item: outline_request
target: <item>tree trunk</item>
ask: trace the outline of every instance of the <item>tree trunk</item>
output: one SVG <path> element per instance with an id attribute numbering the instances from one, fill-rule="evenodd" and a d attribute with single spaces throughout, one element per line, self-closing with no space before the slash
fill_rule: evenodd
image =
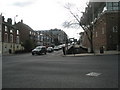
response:
<path id="1" fill-rule="evenodd" d="M 94 53 L 93 42 L 93 40 L 91 38 L 90 45 L 90 50 L 91 48 L 90 53 Z"/>
<path id="2" fill-rule="evenodd" d="M 88 32 L 84 30 L 88 39 L 88 40 L 90 44 L 90 53 L 94 53 L 93 42 L 93 31 L 90 31 L 90 35 L 89 36 Z"/>
<path id="3" fill-rule="evenodd" d="M 90 53 L 94 53 L 93 42 L 93 32 L 94 31 L 90 30 L 90 38 L 91 38 L 90 42 L 90 46 L 91 50 Z"/>

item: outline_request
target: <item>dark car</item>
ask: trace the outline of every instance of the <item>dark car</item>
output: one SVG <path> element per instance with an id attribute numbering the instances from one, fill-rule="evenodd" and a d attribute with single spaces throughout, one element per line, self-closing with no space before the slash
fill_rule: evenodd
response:
<path id="1" fill-rule="evenodd" d="M 45 46 L 37 46 L 36 48 L 32 50 L 32 55 L 38 54 L 36 55 L 45 54 L 46 54 L 47 51 Z"/>

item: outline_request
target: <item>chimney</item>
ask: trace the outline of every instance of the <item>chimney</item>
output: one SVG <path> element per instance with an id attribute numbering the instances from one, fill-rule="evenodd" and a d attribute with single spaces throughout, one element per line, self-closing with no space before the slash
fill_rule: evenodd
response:
<path id="1" fill-rule="evenodd" d="M 23 23 L 23 20 L 21 20 L 21 23 Z"/>
<path id="2" fill-rule="evenodd" d="M 5 19 L 4 16 L 2 16 L 2 20 L 4 23 Z"/>
<path id="3" fill-rule="evenodd" d="M 9 18 L 8 17 L 7 22 L 12 25 L 12 20 L 13 19 Z"/>

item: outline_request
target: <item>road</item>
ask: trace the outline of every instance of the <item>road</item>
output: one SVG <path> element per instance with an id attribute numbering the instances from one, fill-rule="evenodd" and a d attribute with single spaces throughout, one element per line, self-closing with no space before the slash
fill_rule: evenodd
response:
<path id="1" fill-rule="evenodd" d="M 118 56 L 116 55 L 95 56 L 89 56 L 75 57 L 63 56 L 61 51 L 55 52 L 51 53 L 47 53 L 47 55 L 40 55 L 32 56 L 31 53 L 26 54 L 14 55 L 7 55 L 3 56 L 3 62 L 2 60 L 3 70 L 3 78 L 2 76 L 3 82 L 2 81 L 3 88 L 117 88 L 118 86 Z M 91 73 L 91 71 L 93 76 L 90 76 L 87 74 Z"/>

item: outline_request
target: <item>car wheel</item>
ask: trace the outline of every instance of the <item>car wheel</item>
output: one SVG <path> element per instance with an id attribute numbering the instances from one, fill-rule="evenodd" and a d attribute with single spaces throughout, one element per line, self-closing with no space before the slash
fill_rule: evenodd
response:
<path id="1" fill-rule="evenodd" d="M 31 54 L 34 55 L 34 53 Z"/>
<path id="2" fill-rule="evenodd" d="M 46 51 L 44 54 L 46 55 Z"/>

